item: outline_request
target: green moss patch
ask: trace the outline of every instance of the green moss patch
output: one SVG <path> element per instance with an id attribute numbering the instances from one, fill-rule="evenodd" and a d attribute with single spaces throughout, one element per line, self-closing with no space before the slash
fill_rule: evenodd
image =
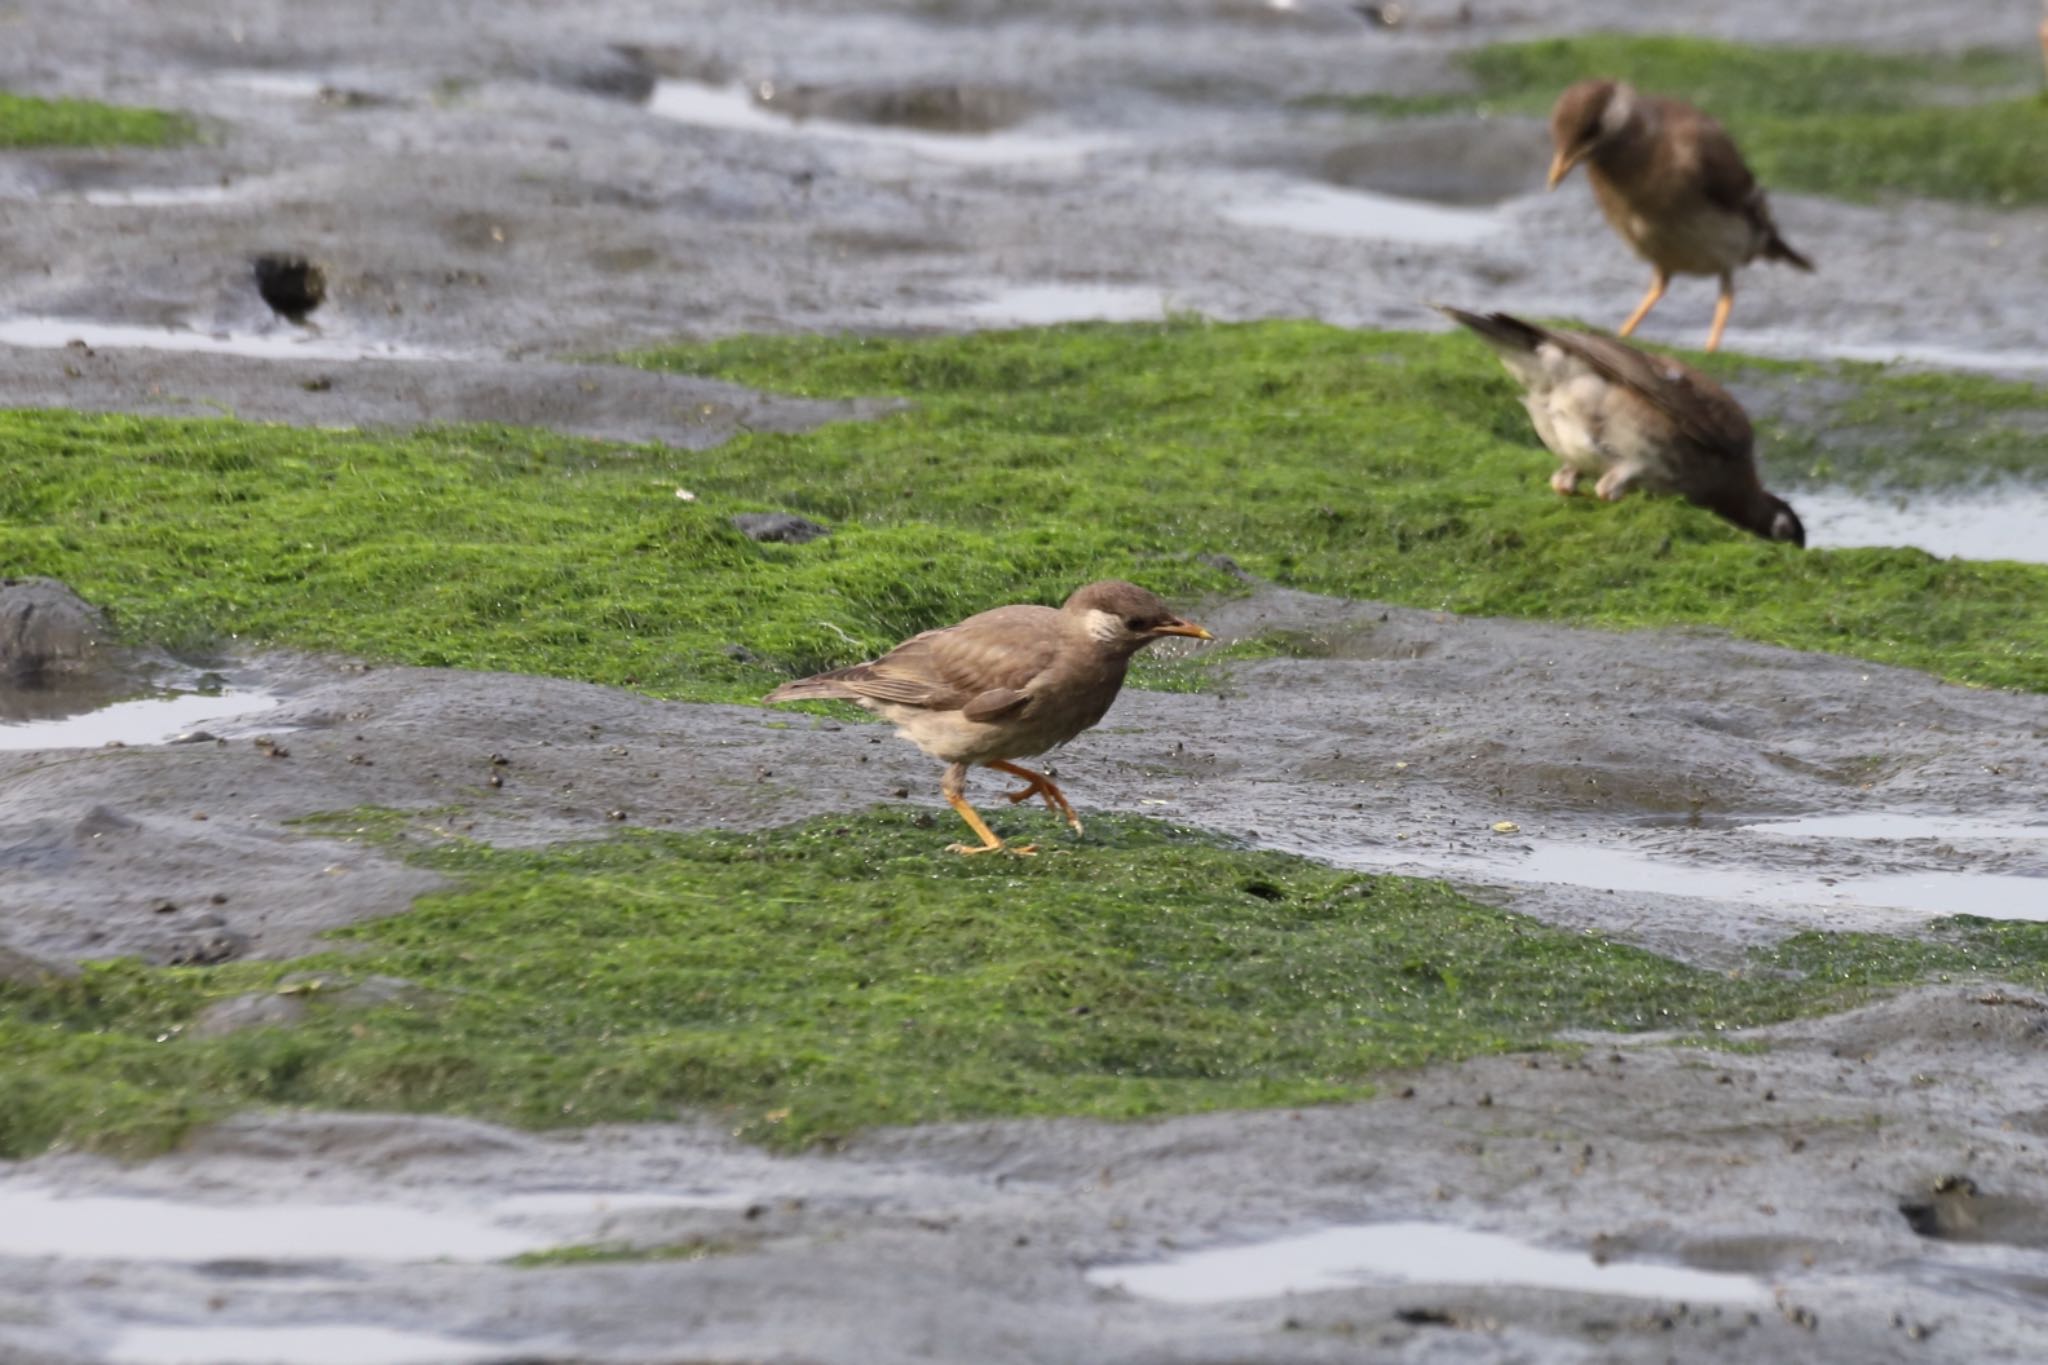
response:
<path id="1" fill-rule="evenodd" d="M 1680 96 L 1706 109 L 1730 128 L 1765 185 L 1856 199 L 1899 193 L 2008 205 L 2048 203 L 2048 102 L 2036 94 L 2040 72 L 2028 49 L 1937 55 L 1890 55 L 1839 49 L 1745 46 L 1689 37 L 1595 34 L 1479 48 L 1456 58 L 1475 86 L 1472 92 L 1417 96 L 1333 95 L 1315 101 L 1384 115 L 1480 112 L 1546 114 L 1560 89 L 1583 77 L 1617 77 L 1654 93 Z"/>
<path id="2" fill-rule="evenodd" d="M 87 100 L 37 98 L 0 91 L 0 148 L 23 148 L 53 146 L 94 147 L 124 145 L 159 146 L 184 140 L 193 134 L 190 120 L 180 115 L 154 109 L 111 106 Z"/>
<path id="3" fill-rule="evenodd" d="M 539 1127 L 716 1113 L 749 1138 L 785 1148 L 826 1142 L 864 1126 L 989 1116 L 1077 1114 L 1110 1118 L 1358 1098 L 1388 1069 L 1549 1044 L 1560 1029 L 1715 1030 L 1839 1006 L 1881 986 L 1944 971 L 2048 981 L 2048 929 L 1960 921 L 1926 942 L 1803 936 L 1739 973 L 1698 970 L 1641 950 L 1483 907 L 1440 883 L 1347 873 L 1142 820 L 1099 816 L 1077 846 L 1046 817 L 1013 820 L 1047 849 L 1035 860 L 965 859 L 940 851 L 951 832 L 913 815 L 887 812 L 754 834 L 627 835 L 608 842 L 522 852 L 443 843 L 415 855 L 459 879 L 459 889 L 422 897 L 411 913 L 346 931 L 345 952 L 295 963 L 156 970 L 114 963 L 42 989 L 0 986 L 0 1156 L 21 1156 L 59 1145 L 137 1152 L 162 1148 L 191 1126 L 250 1103 L 456 1113 Z M 343 1010 L 313 992 L 304 1024 L 210 1039 L 183 1035 L 207 1003 L 309 968 L 338 980 L 384 973 L 419 987 L 409 1003 Z M 326 822 L 386 840 L 412 824 L 386 816 Z"/>
<path id="4" fill-rule="evenodd" d="M 510 1263 L 521 1268 L 540 1269 L 605 1264 L 703 1260 L 738 1253 L 747 1248 L 731 1241 L 698 1238 L 682 1242 L 644 1245 L 613 1242 L 576 1244 L 523 1254 L 510 1259 Z"/>
<path id="5" fill-rule="evenodd" d="M 754 435 L 704 453 L 617 446 L 526 430 L 468 427 L 401 436 L 58 412 L 0 412 L 0 574 L 54 574 L 111 608 L 129 636 L 183 648 L 234 642 L 335 650 L 382 660 L 555 674 L 697 700 L 750 700 L 785 678 L 863 659 L 911 634 L 1004 602 L 1055 601 L 1090 578 L 1127 576 L 1183 600 L 1240 588 L 1206 553 L 1288 586 L 1422 607 L 1623 627 L 1712 624 L 1761 641 L 1860 655 L 1978 683 L 2048 689 L 2048 566 L 1936 560 L 1918 550 L 1797 551 L 1763 542 L 1675 499 L 1560 500 L 1513 386 L 1486 349 L 1465 335 L 1353 332 L 1307 323 L 1183 323 L 1086 326 L 905 341 L 828 338 L 747 339 L 643 355 L 639 363 L 811 394 L 904 394 L 912 411 L 799 435 Z M 2041 390 L 1986 381 L 1883 377 L 1863 369 L 1801 422 L 1823 429 L 1843 403 L 1913 405 L 1913 426 L 1883 459 L 1914 460 L 1928 477 L 1975 478 L 1974 438 L 2042 411 Z M 729 525 L 734 511 L 797 511 L 834 529 L 808 545 L 754 544 Z M 1202 669 L 1147 666 L 1143 681 L 1199 686 Z M 1815 469 L 1841 452 L 1796 447 L 1792 469 Z M 2014 441 L 2013 461 L 2040 460 L 2040 442 Z M 1832 372 L 1777 367 L 1785 383 Z"/>

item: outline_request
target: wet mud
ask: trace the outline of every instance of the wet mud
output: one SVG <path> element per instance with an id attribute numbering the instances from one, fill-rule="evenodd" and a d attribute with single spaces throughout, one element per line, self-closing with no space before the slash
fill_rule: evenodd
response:
<path id="1" fill-rule="evenodd" d="M 1586 193 L 1541 194 L 1542 133 L 1525 119 L 1380 121 L 1311 106 L 1315 94 L 1452 89 L 1460 48 L 1572 29 L 1659 26 L 1639 5 L 1603 4 L 1416 5 L 1391 29 L 1344 5 L 1233 0 L 1020 5 L 712 5 L 682 17 L 634 3 L 453 13 L 427 4 L 326 6 L 285 20 L 256 3 L 185 10 L 86 0 L 23 24 L 0 61 L 9 88 L 190 109 L 207 135 L 174 150 L 11 153 L 1 185 L 10 229 L 0 250 L 0 316 L 242 333 L 273 321 L 247 279 L 252 255 L 283 249 L 321 262 L 329 280 L 320 325 L 363 343 L 484 357 L 586 354 L 683 334 L 964 324 L 1002 286 L 1086 281 L 1149 288 L 1214 317 L 1313 316 L 1343 323 L 1437 327 L 1428 299 L 1617 322 L 1641 292 L 1644 271 L 1607 233 Z M 1856 206 L 1779 193 L 1777 217 L 1823 268 L 1816 277 L 1759 268 L 1746 275 L 1729 346 L 1771 353 L 1901 354 L 2045 373 L 2037 319 L 2048 314 L 2048 212 L 1936 205 Z M 1723 6 L 1687 21 L 1716 36 L 1764 42 L 1839 37 L 1890 49 L 2032 40 L 2002 6 Z M 1425 241 L 1397 224 L 1331 235 L 1318 224 L 1318 188 L 1461 206 L 1496 223 L 1484 240 Z M 1713 285 L 1683 280 L 1649 326 L 1651 339 L 1698 342 Z M 1302 191 L 1301 214 L 1246 222 L 1228 208 Z"/>
<path id="2" fill-rule="evenodd" d="M 1519 120 L 1378 122 L 1307 106 L 1314 94 L 1444 89 L 1461 46 L 1576 29 L 1666 26 L 1634 3 L 1414 4 L 1401 24 L 1313 0 L 1106 0 L 653 5 L 155 5 L 79 0 L 9 26 L 0 87 L 191 110 L 205 136 L 168 151 L 10 152 L 0 159 L 0 403 L 368 427 L 487 420 L 687 447 L 881 411 L 568 361 L 672 337 L 765 330 L 949 328 L 1195 312 L 1435 327 L 1428 299 L 1617 322 L 1644 283 L 1583 194 L 1539 195 L 1541 131 Z M 59 1154 L 0 1168 L 0 1353 L 11 1361 L 873 1360 L 2035 1360 L 2048 1354 L 2042 1138 L 2048 1135 L 2047 1005 L 2017 992 L 1939 985 L 1842 1016 L 1767 1029 L 1728 1051 L 1594 1038 L 1580 1057 L 1496 1058 L 1394 1078 L 1367 1104 L 1140 1124 L 1006 1123 L 869 1134 L 835 1157 L 772 1159 L 704 1125 L 534 1135 L 424 1117 L 248 1114 L 135 1168 Z M 1709 964 L 1806 927 L 1907 931 L 1943 913 L 2048 915 L 2038 795 L 2048 774 L 2048 699 L 1948 687 L 1903 671 L 1676 632 L 1617 636 L 1263 592 L 1205 609 L 1225 638 L 1282 637 L 1293 656 L 1231 666 L 1208 695 L 1126 694 L 1107 724 L 1056 759 L 1078 805 L 1171 818 L 1349 866 L 1448 875 L 1500 904 Z M 12 979 L 123 953 L 162 963 L 298 955 L 334 926 L 401 912 L 437 879 L 383 849 L 292 823 L 358 805 L 441 811 L 455 832 L 504 844 L 605 837 L 620 826 L 746 828 L 901 799 L 938 809 L 932 766 L 876 727 L 657 700 L 567 681 L 266 656 L 13 697 L 0 718 L 0 967 Z M 1823 271 L 1745 275 L 1730 348 L 2048 375 L 2048 213 L 1923 204 L 1858 207 L 1779 193 L 1777 216 Z M 1126 1267 L 1420 1221 L 1504 1259 L 1498 1285 L 1327 1257 L 1272 1293 L 1193 1303 L 1140 1292 Z M 2032 40 L 2009 6 L 1733 1 L 1685 20 L 1734 41 L 1842 41 L 1899 49 Z M 1986 546 L 1984 525 L 1959 513 L 1960 540 L 1805 494 L 1817 542 Z M 266 252 L 320 263 L 323 297 L 298 325 L 264 302 L 251 263 Z M 1711 286 L 1678 285 L 1646 334 L 1689 344 L 1703 336 Z M 669 1259 L 521 1267 L 504 1256 L 589 1245 L 691 1252 Z M 405 1237 L 347 1239 L 359 1210 Z M 1667 1288 L 1615 1293 L 1605 1266 Z M 2018 516 L 1999 547 L 2038 541 Z"/>
<path id="3" fill-rule="evenodd" d="M 1854 1013 L 1745 1035 L 1751 1054 L 1594 1039 L 1582 1055 L 1490 1059 L 1393 1079 L 1378 1099 L 1349 1106 L 1120 1125 L 1067 1122 L 977 1124 L 872 1134 L 831 1158 L 770 1158 L 707 1128 L 653 1125 L 534 1136 L 453 1120 L 368 1116 L 245 1116 L 201 1135 L 183 1152 L 133 1168 L 60 1155 L 18 1165 L 1 1177 L 0 1338 L 21 1361 L 139 1358 L 136 1342 L 213 1340 L 211 1360 L 304 1359 L 372 1325 L 423 1360 L 672 1361 L 975 1359 L 989 1361 L 1487 1361 L 2027 1360 L 2045 1351 L 2039 1207 L 2009 1196 L 2041 1184 L 2042 1001 L 1936 987 Z M 522 1267 L 501 1258 L 546 1245 L 705 1249 L 680 1259 Z M 1960 1198 L 1998 1211 L 1973 1240 L 1926 1236 L 1901 1206 Z M 1221 1294 L 1174 1270 L 1246 1246 L 1270 1252 Z M 1411 1257 L 1362 1261 L 1343 1233 L 1413 1223 Z M 1429 1247 L 1455 1247 L 1456 1269 L 1437 1268 Z M 1472 1284 L 1479 1253 L 1496 1273 Z"/>

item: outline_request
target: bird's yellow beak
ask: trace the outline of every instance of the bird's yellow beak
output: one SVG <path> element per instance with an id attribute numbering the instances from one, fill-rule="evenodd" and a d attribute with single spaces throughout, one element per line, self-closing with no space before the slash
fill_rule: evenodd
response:
<path id="1" fill-rule="evenodd" d="M 1151 628 L 1150 633 L 1154 635 L 1165 635 L 1182 636 L 1209 642 L 1215 638 L 1206 628 L 1192 622 L 1177 619 Z"/>
<path id="2" fill-rule="evenodd" d="M 1569 151 L 1561 150 L 1555 153 L 1549 168 L 1547 180 L 1547 189 L 1554 191 L 1557 186 L 1584 157 L 1591 148 L 1582 147 Z"/>

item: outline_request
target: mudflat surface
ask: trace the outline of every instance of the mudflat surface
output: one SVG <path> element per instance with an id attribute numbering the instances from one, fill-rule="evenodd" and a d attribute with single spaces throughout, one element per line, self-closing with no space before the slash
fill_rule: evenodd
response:
<path id="1" fill-rule="evenodd" d="M 1417 4 L 1390 30 L 1328 0 L 1089 3 L 723 3 L 674 8 L 626 0 L 577 5 L 343 4 L 287 8 L 245 0 L 200 8 L 82 0 L 10 25 L 0 78 L 10 89 L 188 109 L 207 137 L 178 150 L 10 153 L 0 171 L 0 343 L 180 346 L 155 381 L 169 398 L 223 401 L 310 422 L 355 421 L 344 392 L 304 392 L 297 370 L 250 367 L 249 357 L 381 355 L 459 373 L 461 362 L 594 354 L 680 334 L 969 326 L 1193 310 L 1219 317 L 1313 316 L 1344 324 L 1440 327 L 1429 300 L 1619 322 L 1642 291 L 1644 270 L 1607 232 L 1583 186 L 1543 195 L 1544 135 L 1532 119 L 1379 121 L 1302 107 L 1315 94 L 1449 89 L 1460 48 L 1575 29 L 1668 27 L 1678 16 L 1622 3 Z M 1907 356 L 2033 373 L 2048 371 L 2048 213 L 1915 204 L 1861 207 L 1780 193 L 1776 213 L 1788 237 L 1822 265 L 1816 276 L 1760 266 L 1745 272 L 1729 348 L 1795 355 Z M 1898 49 L 2032 43 L 2034 18 L 2014 3 L 1834 3 L 1733 4 L 1682 17 L 1690 30 L 1745 41 L 1842 41 Z M 326 265 L 330 298 L 301 329 L 273 316 L 252 287 L 253 256 L 306 253 Z M 1685 280 L 1647 326 L 1650 339 L 1698 342 L 1706 333 L 1712 282 Z M 81 365 L 63 400 L 87 408 L 117 402 L 119 376 Z M 272 373 L 278 392 L 260 401 L 226 372 Z"/>
<path id="2" fill-rule="evenodd" d="M 50 1156 L 0 1174 L 0 1338 L 14 1361 L 137 1359 L 167 1339 L 217 1353 L 149 1358 L 309 1360 L 350 1324 L 375 1324 L 420 1361 L 1429 1361 L 2026 1361 L 2048 1349 L 2040 1304 L 2048 1006 L 1983 988 L 1933 988 L 1849 1015 L 1767 1031 L 1768 1056 L 1598 1042 L 1578 1060 L 1498 1058 L 1392 1079 L 1381 1099 L 1337 1108 L 1195 1117 L 1151 1124 L 1006 1123 L 875 1134 L 834 1158 L 769 1159 L 710 1130 L 652 1126 L 533 1136 L 447 1120 L 321 1116 L 238 1119 L 198 1138 L 187 1151 L 137 1167 Z M 1148 1298 L 1114 1284 L 1119 1266 L 1337 1226 L 1419 1221 L 1504 1235 L 1528 1245 L 1488 1263 L 1499 1284 L 1456 1285 L 1456 1266 L 1408 1241 L 1378 1248 L 1377 1276 L 1325 1264 L 1321 1292 L 1290 1296 L 1210 1275 Z M 605 1242 L 708 1247 L 698 1260 L 524 1269 L 492 1260 L 528 1246 Z M 1614 1272 L 1619 1286 L 1560 1293 L 1514 1282 L 1553 1271 L 1537 1249 L 1563 1253 L 1582 1277 Z M 1308 1275 L 1315 1257 L 1276 1249 L 1270 1260 Z M 1626 1293 L 1627 1276 L 1648 1273 L 1664 1290 Z M 364 1248 L 361 1219 L 392 1234 Z M 20 1254 L 62 1240 L 69 1258 Z M 1932 1191 L 1961 1174 L 1977 1193 Z"/>
<path id="3" fill-rule="evenodd" d="M 1439 89 L 1460 46 L 1575 29 L 1688 27 L 1727 38 L 1915 48 L 2034 41 L 2025 5 L 1740 1 L 1682 15 L 1620 3 L 1417 4 L 1394 32 L 1314 0 L 835 3 L 158 5 L 86 0 L 12 15 L 0 87 L 190 110 L 206 136 L 174 150 L 6 153 L 0 168 L 0 403 L 345 425 L 491 420 L 682 445 L 871 412 L 574 362 L 644 341 L 755 330 L 950 328 L 1164 312 L 1434 327 L 1425 299 L 1618 321 L 1643 282 L 1582 191 L 1541 196 L 1542 134 L 1517 120 L 1382 124 L 1299 107 L 1305 95 Z M 707 1124 L 532 1135 L 425 1117 L 248 1115 L 136 1168 L 59 1154 L 0 1168 L 0 1354 L 19 1361 L 809 1360 L 2032 1361 L 2043 1357 L 2048 1004 L 1988 986 L 1933 986 L 1852 1014 L 1769 1029 L 1729 1051 L 1596 1039 L 1580 1060 L 1496 1058 L 1395 1078 L 1368 1104 L 1141 1124 L 1009 1123 L 872 1134 L 834 1157 L 770 1159 Z M 1082 812 L 1129 809 L 1350 865 L 1447 874 L 1514 908 L 1712 964 L 1802 927 L 1906 931 L 1940 913 L 2048 914 L 2047 700 L 1949 687 L 1904 671 L 1672 632 L 1619 637 L 1262 592 L 1202 613 L 1227 638 L 1285 632 L 1307 656 L 1233 666 L 1215 695 L 1133 694 L 1056 764 Z M 931 766 L 880 729 L 735 707 L 683 706 L 568 681 L 269 657 L 227 661 L 231 695 L 40 748 L 0 747 L 0 945 L 53 962 L 132 953 L 154 962 L 298 954 L 332 926 L 402 911 L 434 879 L 365 843 L 305 832 L 297 817 L 367 804 L 442 811 L 458 832 L 508 844 L 604 836 L 621 825 L 753 827 L 890 800 L 940 808 Z M 1863 208 L 1779 193 L 1779 222 L 1822 271 L 1746 273 L 1731 349 L 1887 357 L 2048 374 L 2048 213 L 1920 204 Z M 1509 1256 L 1493 1285 L 1457 1287 L 1439 1262 L 1405 1282 L 1308 1265 L 1299 1295 L 1178 1303 L 1115 1287 L 1117 1264 L 1358 1224 L 1412 1221 L 1511 1236 L 1582 1262 L 1738 1277 L 1564 1291 L 1515 1285 L 1540 1257 Z M 331 295 L 305 328 L 275 318 L 254 292 L 252 257 L 301 251 L 327 266 Z M 702 1246 L 696 1259 L 516 1269 L 514 1252 L 601 1241 Z M 1660 342 L 1704 335 L 1709 288 L 1679 286 L 1646 330 Z M 371 1210 L 369 1240 L 335 1233 L 333 1208 Z M 42 695 L 8 717 L 53 722 L 70 706 Z"/>

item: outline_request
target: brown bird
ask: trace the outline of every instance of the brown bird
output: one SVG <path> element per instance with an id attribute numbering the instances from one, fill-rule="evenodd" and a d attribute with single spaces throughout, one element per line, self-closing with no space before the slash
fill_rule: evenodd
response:
<path id="1" fill-rule="evenodd" d="M 953 844 L 948 851 L 966 854 L 1003 850 L 1022 855 L 1035 852 L 1034 846 L 1011 847 L 990 830 L 963 793 L 969 768 L 980 764 L 1022 779 L 1029 785 L 1006 795 L 1014 803 L 1037 795 L 1079 834 L 1081 823 L 1063 792 L 1047 775 L 1009 762 L 1065 744 L 1100 721 L 1118 695 L 1133 655 L 1167 635 L 1212 640 L 1209 631 L 1178 616 L 1154 593 L 1127 582 L 1107 579 L 1081 587 L 1058 609 L 1037 605 L 1008 605 L 978 614 L 953 626 L 920 633 L 878 659 L 784 684 L 765 697 L 767 703 L 830 698 L 852 701 L 896 724 L 899 735 L 948 765 L 940 783 L 943 796 L 982 841 L 980 845 Z"/>
<path id="2" fill-rule="evenodd" d="M 1764 538 L 1805 546 L 1804 527 L 1790 505 L 1763 488 L 1754 459 L 1752 425 L 1736 400 L 1708 376 L 1675 359 L 1650 354 L 1603 335 L 1538 327 L 1501 312 L 1481 315 L 1439 305 L 1440 311 L 1484 338 L 1525 391 L 1523 402 L 1544 445 L 1562 461 L 1550 484 L 1560 495 L 1574 494 L 1581 476 L 1598 475 L 1597 496 L 1617 501 L 1633 488 L 1677 494 Z"/>
<path id="3" fill-rule="evenodd" d="M 1584 80 L 1571 85 L 1559 97 L 1550 116 L 1555 152 L 1547 180 L 1552 190 L 1583 161 L 1596 198 L 1609 223 L 1653 269 L 1653 281 L 1641 302 L 1618 330 L 1628 337 L 1666 292 L 1672 274 L 1717 275 L 1721 284 L 1706 350 L 1719 348 L 1733 303 L 1735 268 L 1760 257 L 1813 271 L 1812 262 L 1781 239 L 1765 197 L 1730 136 L 1715 120 L 1683 101 L 1645 94 L 1615 80 Z"/>

